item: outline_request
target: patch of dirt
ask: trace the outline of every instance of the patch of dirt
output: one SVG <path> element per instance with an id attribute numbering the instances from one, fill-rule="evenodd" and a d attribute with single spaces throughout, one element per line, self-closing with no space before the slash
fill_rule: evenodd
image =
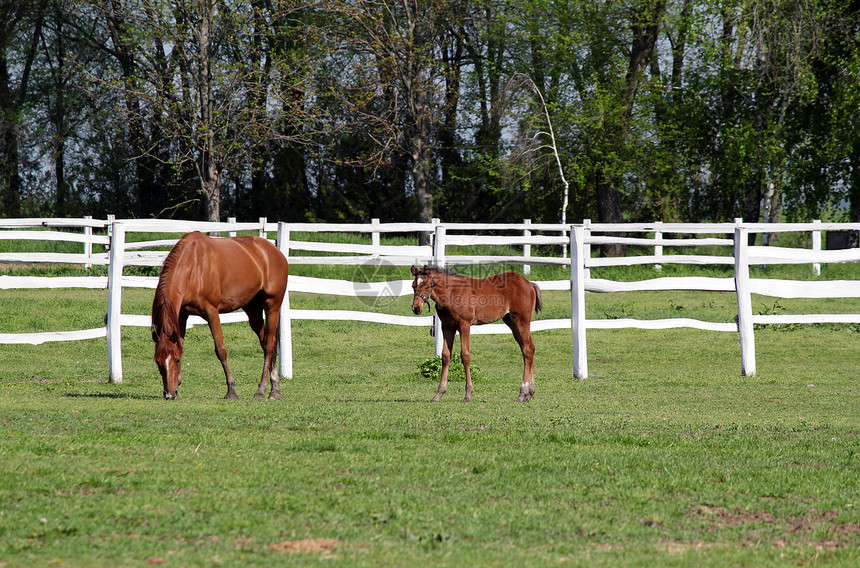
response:
<path id="1" fill-rule="evenodd" d="M 692 511 L 691 516 L 695 518 L 703 518 L 710 521 L 709 532 L 717 530 L 721 527 L 735 527 L 747 524 L 761 522 L 766 522 L 771 523 L 775 521 L 774 516 L 766 512 L 752 512 L 737 508 L 730 510 L 719 507 L 713 508 L 706 506 L 700 506 Z"/>
<path id="2" fill-rule="evenodd" d="M 658 550 L 670 555 L 680 555 L 690 551 L 694 551 L 698 552 L 706 548 L 710 548 L 720 546 L 714 543 L 694 542 L 665 541 L 658 546 Z"/>
<path id="3" fill-rule="evenodd" d="M 308 539 L 293 541 L 286 541 L 270 544 L 268 548 L 271 551 L 283 552 L 292 554 L 299 553 L 328 552 L 339 546 L 345 544 L 341 541 L 332 539 L 324 539 Z"/>
<path id="4" fill-rule="evenodd" d="M 764 524 L 771 525 L 773 534 L 770 538 L 760 530 L 755 530 L 744 538 L 745 542 L 751 545 L 767 541 L 778 548 L 789 546 L 812 546 L 820 550 L 833 550 L 857 545 L 860 540 L 860 523 L 837 523 L 836 518 L 841 514 L 837 511 L 820 511 L 813 508 L 804 515 L 785 518 L 776 518 L 772 513 L 761 511 L 750 511 L 738 508 L 730 509 L 719 507 L 698 506 L 689 511 L 689 517 L 705 523 L 705 531 L 716 532 L 726 527 L 738 527 L 755 524 L 760 525 Z M 819 535 L 826 534 L 826 538 L 811 538 L 816 531 Z"/>

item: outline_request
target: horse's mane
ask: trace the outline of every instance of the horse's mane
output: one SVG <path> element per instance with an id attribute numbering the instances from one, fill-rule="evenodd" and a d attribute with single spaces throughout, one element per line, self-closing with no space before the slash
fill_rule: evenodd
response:
<path id="1" fill-rule="evenodd" d="M 157 343 L 156 352 L 156 358 L 164 359 L 168 355 L 178 353 L 177 345 L 180 340 L 178 316 L 174 303 L 167 293 L 167 284 L 170 280 L 175 267 L 181 254 L 185 247 L 187 240 L 183 236 L 169 253 L 164 262 L 154 296 L 152 312 L 152 332 L 153 340 Z"/>

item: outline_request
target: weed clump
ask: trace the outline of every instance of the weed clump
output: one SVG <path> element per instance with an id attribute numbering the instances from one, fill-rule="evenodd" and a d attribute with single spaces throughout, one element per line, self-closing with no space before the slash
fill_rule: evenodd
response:
<path id="1" fill-rule="evenodd" d="M 418 365 L 417 372 L 419 378 L 428 380 L 439 381 L 441 377 L 442 363 L 441 356 L 427 359 Z M 462 362 L 461 357 L 455 354 L 452 357 L 449 368 L 449 381 L 465 381 L 465 373 Z M 470 365 L 472 381 L 480 380 L 482 376 L 480 369 L 472 362 Z"/>

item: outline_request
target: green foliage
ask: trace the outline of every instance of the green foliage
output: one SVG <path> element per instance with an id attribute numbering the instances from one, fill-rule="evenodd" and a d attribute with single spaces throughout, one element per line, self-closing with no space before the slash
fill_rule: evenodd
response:
<path id="1" fill-rule="evenodd" d="M 228 0 L 217 10 L 170 0 L 127 5 L 121 14 L 106 16 L 91 2 L 62 4 L 49 11 L 39 2 L 24 0 L 1 8 L 10 26 L 1 43 L 12 59 L 2 101 L 4 139 L 10 141 L 0 168 L 0 210 L 6 217 L 114 213 L 121 216 L 200 217 L 202 176 L 192 161 L 217 165 L 223 216 L 301 221 L 415 220 L 418 212 L 411 150 L 432 149 L 421 161 L 432 164 L 433 215 L 449 220 L 531 219 L 559 221 L 563 187 L 546 134 L 551 123 L 564 177 L 571 182 L 568 220 L 606 216 L 607 195 L 618 200 L 624 220 L 759 220 L 762 195 L 771 182 L 784 219 L 805 220 L 822 208 L 849 201 L 854 219 L 860 210 L 856 146 L 860 59 L 856 45 L 856 2 L 605 2 L 531 0 L 481 3 L 417 2 L 386 4 L 347 1 L 266 3 Z M 508 80 L 526 74 L 545 99 L 548 121 L 532 90 L 515 89 Z M 78 22 L 78 35 L 57 33 L 70 18 Z M 185 58 L 195 49 L 209 58 L 189 66 Z M 77 65 L 63 65 L 65 52 L 78 54 Z M 656 50 L 641 49 L 651 36 L 656 28 Z M 204 108 L 209 91 L 222 103 Z"/>
<path id="2" fill-rule="evenodd" d="M 441 378 L 442 364 L 442 356 L 430 358 L 420 363 L 417 368 L 418 376 L 422 379 L 430 380 L 438 382 Z M 453 354 L 449 366 L 449 371 L 448 380 L 456 382 L 459 381 L 465 381 L 465 372 L 460 354 Z M 482 381 L 483 377 L 479 367 L 473 361 L 469 363 L 472 380 L 476 382 Z"/>

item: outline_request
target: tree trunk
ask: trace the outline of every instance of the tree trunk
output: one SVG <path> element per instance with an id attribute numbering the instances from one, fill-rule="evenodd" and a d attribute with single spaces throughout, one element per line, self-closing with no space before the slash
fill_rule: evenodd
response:
<path id="1" fill-rule="evenodd" d="M 21 217 L 20 202 L 21 180 L 19 170 L 20 154 L 17 135 L 17 111 L 13 109 L 3 109 L 3 115 L 0 119 L 0 128 L 2 128 L 2 154 L 3 158 L 0 162 L 0 215 L 7 217 Z M 0 98 L 4 98 L 1 91 Z"/>
<path id="2" fill-rule="evenodd" d="M 860 222 L 860 142 L 855 138 L 852 150 L 849 156 L 850 171 L 849 192 L 849 218 L 851 222 Z"/>
<path id="3" fill-rule="evenodd" d="M 201 190 L 203 197 L 204 216 L 206 221 L 215 222 L 220 222 L 220 181 L 216 178 L 211 178 L 207 179 L 201 179 Z"/>
<path id="4" fill-rule="evenodd" d="M 603 223 L 619 223 L 623 222 L 623 218 L 621 208 L 621 196 L 617 186 L 616 180 L 610 178 L 607 172 L 598 172 L 596 187 L 597 192 L 598 222 Z M 626 247 L 621 244 L 605 244 L 601 245 L 601 256 L 624 256 L 626 253 Z"/>
<path id="5" fill-rule="evenodd" d="M 203 12 L 199 26 L 198 39 L 199 44 L 197 78 L 200 83 L 198 87 L 200 100 L 200 116 L 202 132 L 198 132 L 200 189 L 202 193 L 205 219 L 211 222 L 220 222 L 220 172 L 216 161 L 214 112 L 213 81 L 211 69 L 211 36 L 216 0 L 203 1 Z"/>
<path id="6" fill-rule="evenodd" d="M 431 172 L 431 167 L 430 152 L 426 143 L 416 141 L 417 146 L 412 156 L 412 173 L 415 193 L 418 206 L 418 220 L 422 223 L 431 223 L 433 216 L 433 197 L 430 184 Z M 421 238 L 421 245 L 430 245 L 430 233 L 422 233 Z"/>

